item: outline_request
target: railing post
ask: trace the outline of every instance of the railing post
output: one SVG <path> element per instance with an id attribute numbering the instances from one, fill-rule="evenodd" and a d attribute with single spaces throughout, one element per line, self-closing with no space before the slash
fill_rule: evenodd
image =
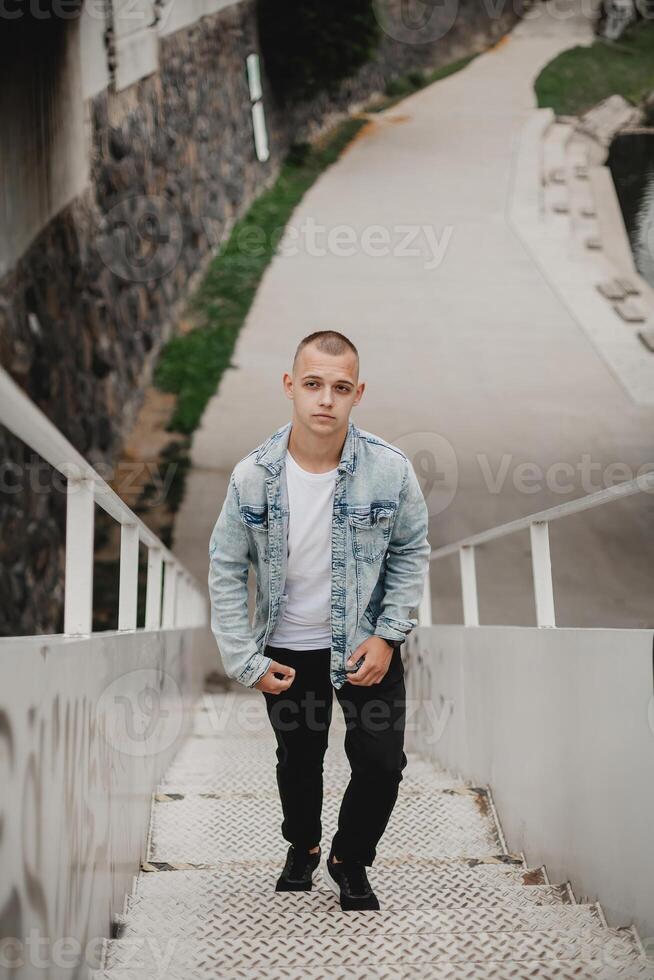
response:
<path id="1" fill-rule="evenodd" d="M 478 602 L 477 585 L 475 563 L 474 546 L 467 545 L 460 548 L 459 552 L 463 607 L 464 626 L 479 626 Z"/>
<path id="2" fill-rule="evenodd" d="M 164 560 L 164 580 L 163 599 L 162 628 L 170 628 L 175 626 L 175 597 L 177 581 L 175 562 L 171 560 Z"/>
<path id="3" fill-rule="evenodd" d="M 196 586 L 194 589 L 195 599 L 195 625 L 198 626 L 205 625 L 207 621 L 207 613 L 205 601 Z M 431 625 L 429 622 L 425 625 Z"/>
<path id="4" fill-rule="evenodd" d="M 555 615 L 548 526 L 548 521 L 530 523 L 530 534 L 532 558 L 532 563 L 537 624 L 540 627 L 555 627 Z"/>
<path id="5" fill-rule="evenodd" d="M 186 626 L 185 613 L 187 609 L 186 580 L 186 575 L 184 570 L 177 568 L 177 578 L 175 598 L 175 611 L 174 626 Z"/>
<path id="6" fill-rule="evenodd" d="M 162 609 L 161 582 L 163 556 L 175 567 L 168 577 L 167 616 L 168 625 L 174 625 L 178 562 L 155 535 L 100 476 L 0 365 L 0 423 L 66 479 L 66 522 L 64 588 L 64 636 L 91 635 L 93 626 L 94 518 L 96 504 L 121 525 L 121 565 L 118 620 L 119 629 L 135 629 L 138 616 L 138 547 L 142 541 L 148 548 L 148 588 L 146 598 L 146 619 L 148 628 L 159 629 Z M 185 569 L 187 581 L 181 603 L 182 615 L 188 620 L 195 616 L 196 600 L 203 602 L 196 615 L 204 624 L 208 616 L 205 606 L 206 584 L 203 592 Z M 256 71 L 256 56 L 253 55 L 252 67 Z"/>
<path id="7" fill-rule="evenodd" d="M 66 536 L 65 555 L 64 633 L 74 635 L 92 633 L 93 566 L 94 548 L 94 485 L 92 480 L 68 478 L 67 485 Z"/>
<path id="8" fill-rule="evenodd" d="M 148 549 L 147 581 L 146 590 L 145 629 L 159 629 L 161 622 L 162 567 L 163 563 L 161 549 L 153 547 Z"/>
<path id="9" fill-rule="evenodd" d="M 119 597 L 118 630 L 136 629 L 137 621 L 138 575 L 139 543 L 139 530 L 135 524 L 121 524 L 121 540 L 119 582 Z"/>
<path id="10" fill-rule="evenodd" d="M 431 593 L 430 570 L 430 565 L 428 562 L 425 577 L 424 588 L 418 611 L 418 626 L 432 626 Z M 198 619 L 200 618 L 199 601 L 198 599 Z"/>

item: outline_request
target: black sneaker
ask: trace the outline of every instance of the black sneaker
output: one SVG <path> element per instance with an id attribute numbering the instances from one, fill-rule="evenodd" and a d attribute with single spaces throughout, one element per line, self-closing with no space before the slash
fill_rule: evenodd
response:
<path id="1" fill-rule="evenodd" d="M 358 861 L 345 861 L 336 863 L 332 861 L 333 854 L 331 850 L 326 863 L 324 878 L 326 882 L 333 891 L 339 896 L 341 909 L 346 911 L 365 910 L 380 910 L 379 902 L 369 883 L 364 864 Z"/>
<path id="2" fill-rule="evenodd" d="M 285 866 L 276 884 L 276 891 L 295 891 L 310 890 L 312 886 L 312 877 L 313 873 L 320 863 L 321 850 L 311 854 L 308 850 L 298 850 L 291 844 L 288 850 Z"/>

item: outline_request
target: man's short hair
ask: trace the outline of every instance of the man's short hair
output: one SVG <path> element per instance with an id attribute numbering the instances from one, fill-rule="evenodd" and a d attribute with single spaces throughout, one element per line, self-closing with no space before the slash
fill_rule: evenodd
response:
<path id="1" fill-rule="evenodd" d="M 309 344 L 313 344 L 322 352 L 335 356 L 343 354 L 349 349 L 355 354 L 357 370 L 358 376 L 359 362 L 359 357 L 357 347 L 343 334 L 334 330 L 320 330 L 312 333 L 304 337 L 299 343 L 294 356 L 293 365 L 293 372 L 296 366 L 299 355 L 302 349 Z"/>

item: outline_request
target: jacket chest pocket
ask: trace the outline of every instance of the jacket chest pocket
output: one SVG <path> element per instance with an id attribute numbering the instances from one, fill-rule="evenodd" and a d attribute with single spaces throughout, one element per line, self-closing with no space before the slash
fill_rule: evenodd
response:
<path id="1" fill-rule="evenodd" d="M 348 509 L 348 521 L 350 528 L 354 557 L 360 560 L 370 562 L 378 561 L 385 551 L 387 547 L 397 504 L 391 501 L 384 501 L 361 506 L 353 506 Z"/>
<path id="2" fill-rule="evenodd" d="M 269 528 L 268 519 L 268 509 L 267 504 L 257 505 L 241 504 L 239 509 L 240 513 L 240 519 L 251 533 L 251 539 L 255 546 L 257 554 L 267 563 L 269 560 L 269 547 L 268 532 Z"/>

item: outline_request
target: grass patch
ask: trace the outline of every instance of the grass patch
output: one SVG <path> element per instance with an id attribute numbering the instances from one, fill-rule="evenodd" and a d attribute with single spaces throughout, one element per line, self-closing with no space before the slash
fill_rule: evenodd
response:
<path id="1" fill-rule="evenodd" d="M 654 86 L 654 21 L 644 20 L 631 24 L 617 43 L 598 38 L 588 47 L 576 46 L 560 54 L 541 71 L 534 83 L 539 107 L 550 107 L 558 114 L 579 115 L 612 94 L 619 94 L 634 104 L 639 103 Z"/>
<path id="2" fill-rule="evenodd" d="M 250 308 L 263 274 L 274 255 L 280 238 L 292 213 L 306 192 L 324 170 L 331 165 L 364 124 L 363 119 L 349 119 L 339 125 L 320 145 L 299 144 L 292 147 L 274 185 L 260 196 L 233 228 L 229 238 L 212 262 L 202 283 L 190 301 L 189 310 L 199 325 L 186 334 L 172 339 L 163 349 L 154 376 L 155 386 L 178 395 L 176 410 L 167 426 L 168 430 L 190 434 L 195 430 L 208 401 L 216 391 L 223 373 L 230 363 L 237 336 Z"/>

